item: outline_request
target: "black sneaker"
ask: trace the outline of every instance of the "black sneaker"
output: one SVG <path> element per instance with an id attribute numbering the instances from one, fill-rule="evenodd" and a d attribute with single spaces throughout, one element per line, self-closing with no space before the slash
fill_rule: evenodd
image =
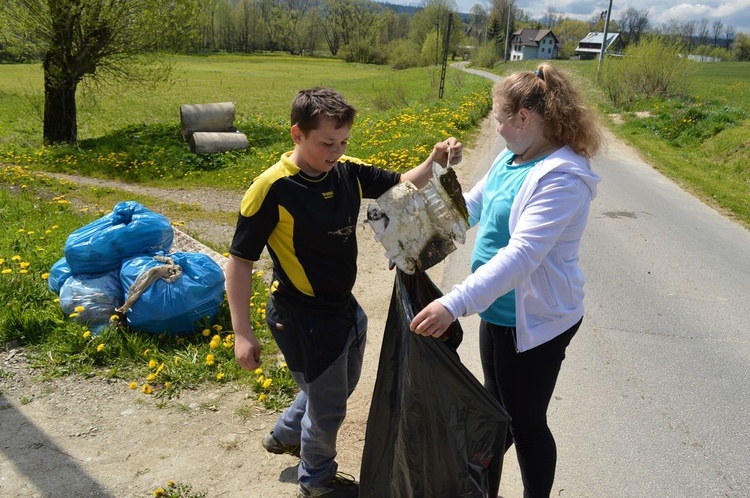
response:
<path id="1" fill-rule="evenodd" d="M 300 456 L 300 445 L 287 445 L 282 443 L 273 436 L 273 430 L 263 438 L 262 444 L 266 451 L 276 454 L 289 454 L 299 458 Z"/>
<path id="2" fill-rule="evenodd" d="M 297 498 L 313 498 L 317 497 L 328 498 L 358 498 L 359 494 L 359 485 L 351 475 L 341 473 L 337 473 L 334 477 L 323 486 L 310 489 L 301 484 L 298 485 Z"/>

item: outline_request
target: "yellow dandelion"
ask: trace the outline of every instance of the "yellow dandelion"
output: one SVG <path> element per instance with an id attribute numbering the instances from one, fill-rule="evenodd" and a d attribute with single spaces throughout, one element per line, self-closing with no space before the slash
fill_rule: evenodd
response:
<path id="1" fill-rule="evenodd" d="M 69 315 L 69 318 L 74 318 L 78 316 L 79 314 L 76 312 L 74 312 Z"/>
<path id="2" fill-rule="evenodd" d="M 27 274 L 28 272 L 28 270 L 24 269 L 20 269 L 19 272 L 21 274 Z"/>
<path id="3" fill-rule="evenodd" d="M 170 480 L 167 483 L 168 487 L 174 487 L 175 485 L 174 481 Z"/>
<path id="4" fill-rule="evenodd" d="M 164 387 L 167 389 L 169 389 L 171 386 L 171 382 L 167 381 L 164 383 Z"/>
<path id="5" fill-rule="evenodd" d="M 90 337 L 91 333 L 90 331 L 86 330 L 83 334 L 83 338 L 86 339 Z"/>
<path id="6" fill-rule="evenodd" d="M 257 368 L 253 373 L 259 376 L 263 374 L 263 372 L 262 368 Z"/>
<path id="7" fill-rule="evenodd" d="M 129 383 L 129 387 L 131 390 L 135 390 L 138 386 L 137 382 L 133 381 Z"/>
<path id="8" fill-rule="evenodd" d="M 47 279 L 49 278 L 49 273 L 43 273 L 41 276 L 41 278 L 46 280 Z"/>
<path id="9" fill-rule="evenodd" d="M 153 369 L 154 368 L 157 366 L 157 361 L 153 359 L 152 358 L 149 362 L 149 368 Z"/>
<path id="10" fill-rule="evenodd" d="M 211 331 L 207 328 L 202 331 L 202 335 L 205 337 L 208 337 L 210 335 Z"/>
<path id="11" fill-rule="evenodd" d="M 152 392 L 152 387 L 148 384 L 143 384 L 141 388 L 142 392 L 145 394 L 151 394 Z"/>
<path id="12" fill-rule="evenodd" d="M 5 259 L 4 258 L 0 258 L 0 264 L 4 264 L 5 263 Z"/>
<path id="13" fill-rule="evenodd" d="M 116 322 L 119 321 L 119 316 L 115 314 L 114 314 L 110 316 L 110 321 Z"/>
<path id="14" fill-rule="evenodd" d="M 164 368 L 164 363 L 162 362 L 159 366 L 156 371 L 157 374 L 161 372 Z"/>
<path id="15" fill-rule="evenodd" d="M 179 357 L 175 356 L 174 358 L 173 356 L 173 361 L 175 366 L 179 365 L 180 359 Z"/>
<path id="16" fill-rule="evenodd" d="M 215 324 L 214 326 L 213 324 L 213 329 L 218 332 L 219 332 L 223 330 L 223 327 L 219 324 Z"/>
<path id="17" fill-rule="evenodd" d="M 54 297 L 53 302 L 58 303 L 60 302 L 60 298 L 58 297 L 59 298 L 55 298 Z"/>
<path id="18" fill-rule="evenodd" d="M 151 352 L 151 350 L 150 349 L 146 349 L 145 351 L 144 349 L 143 355 L 145 356 L 149 356 Z"/>
<path id="19" fill-rule="evenodd" d="M 222 372 L 221 372 L 217 374 L 216 377 L 217 380 L 222 380 L 224 378 L 225 374 Z"/>
<path id="20" fill-rule="evenodd" d="M 81 312 L 85 311 L 85 307 L 79 305 L 74 308 L 74 311 L 78 313 L 83 313 Z"/>
<path id="21" fill-rule="evenodd" d="M 286 362 L 284 362 L 279 366 L 283 369 L 289 368 L 288 367 Z"/>
<path id="22" fill-rule="evenodd" d="M 20 261 L 19 266 L 24 269 L 28 268 L 31 264 L 30 262 L 21 262 Z"/>
<path id="23" fill-rule="evenodd" d="M 166 495 L 166 490 L 165 490 L 162 488 L 156 488 L 158 489 L 154 490 L 153 495 L 156 498 L 165 497 Z"/>
<path id="24" fill-rule="evenodd" d="M 106 344 L 102 343 L 98 345 L 96 349 L 97 349 L 97 352 L 101 352 L 104 349 L 105 345 Z"/>
<path id="25" fill-rule="evenodd" d="M 273 380 L 272 378 L 267 378 L 262 384 L 264 389 L 268 389 L 271 385 Z"/>
<path id="26" fill-rule="evenodd" d="M 10 269 L 3 269 L 2 272 L 2 274 L 8 274 L 12 273 L 12 270 Z"/>
<path id="27" fill-rule="evenodd" d="M 147 381 L 151 381 L 155 380 L 156 376 L 156 374 L 154 373 L 149 373 L 147 377 Z"/>
<path id="28" fill-rule="evenodd" d="M 264 383 L 265 377 L 264 375 L 259 375 L 261 376 L 257 377 L 256 382 L 258 382 L 260 384 Z"/>
<path id="29" fill-rule="evenodd" d="M 262 393 L 258 396 L 258 400 L 261 402 L 263 402 L 264 401 L 266 397 L 264 393 Z"/>
<path id="30" fill-rule="evenodd" d="M 15 255 L 10 259 L 14 261 L 19 261 L 21 260 L 21 256 L 19 255 Z"/>
<path id="31" fill-rule="evenodd" d="M 214 365 L 215 359 L 214 355 L 212 354 L 207 354 L 205 361 L 206 366 L 210 366 Z"/>

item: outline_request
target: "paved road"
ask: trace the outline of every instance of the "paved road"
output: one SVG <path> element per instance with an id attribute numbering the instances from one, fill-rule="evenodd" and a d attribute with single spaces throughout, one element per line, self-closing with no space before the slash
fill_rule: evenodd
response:
<path id="1" fill-rule="evenodd" d="M 558 470 L 552 496 L 577 497 L 750 497 L 750 330 L 750 232 L 711 209 L 656 172 L 631 149 L 610 136 L 607 148 L 594 158 L 593 166 L 603 177 L 581 249 L 581 259 L 587 278 L 586 314 L 582 328 L 570 347 L 548 415 L 558 443 Z M 467 273 L 471 240 L 450 256 L 440 286 L 447 290 Z M 481 379 L 476 338 L 477 320 L 462 319 L 466 337 L 459 351 L 466 365 Z M 523 496 L 514 455 L 507 454 L 500 494 L 508 498 Z M 476 176 L 481 176 L 504 144 L 498 136 L 493 149 L 479 167 Z"/>

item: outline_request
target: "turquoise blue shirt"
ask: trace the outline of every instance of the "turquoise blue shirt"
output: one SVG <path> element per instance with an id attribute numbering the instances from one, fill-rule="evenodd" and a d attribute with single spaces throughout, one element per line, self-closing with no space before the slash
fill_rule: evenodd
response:
<path id="1" fill-rule="evenodd" d="M 514 200 L 527 175 L 533 166 L 544 158 L 537 159 L 529 163 L 514 166 L 512 162 L 516 156 L 510 150 L 497 159 L 490 172 L 483 190 L 481 213 L 478 225 L 477 236 L 472 255 L 471 268 L 473 272 L 491 259 L 499 250 L 507 245 L 510 239 L 509 222 L 510 211 Z M 479 314 L 481 318 L 491 323 L 502 326 L 515 327 L 516 323 L 515 298 L 515 291 L 511 291 L 496 300 L 489 308 Z"/>

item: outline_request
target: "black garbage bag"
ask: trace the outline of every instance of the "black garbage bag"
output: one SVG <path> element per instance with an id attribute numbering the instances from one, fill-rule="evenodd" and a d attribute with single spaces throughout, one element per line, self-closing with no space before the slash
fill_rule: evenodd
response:
<path id="1" fill-rule="evenodd" d="M 397 270 L 383 341 L 376 382 L 367 424 L 365 442 L 360 474 L 360 498 L 416 498 L 497 497 L 509 416 L 499 404 L 460 361 L 456 350 L 462 338 L 460 324 L 456 321 L 441 339 L 420 336 L 410 331 L 409 325 L 415 314 L 441 294 L 426 274 L 419 270 L 412 276 Z"/>

